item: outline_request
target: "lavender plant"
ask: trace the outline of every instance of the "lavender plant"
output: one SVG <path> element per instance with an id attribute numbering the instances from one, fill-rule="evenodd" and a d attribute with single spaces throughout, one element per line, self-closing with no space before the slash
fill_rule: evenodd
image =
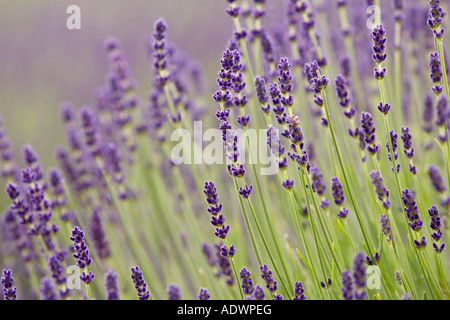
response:
<path id="1" fill-rule="evenodd" d="M 0 119 L 0 180 L 5 192 L 0 196 L 1 226 L 0 266 L 3 299 L 101 299 L 178 300 L 182 299 L 305 300 L 450 299 L 450 258 L 446 244 L 450 233 L 447 220 L 450 212 L 450 100 L 447 76 L 446 3 L 439 1 L 379 1 L 382 19 L 371 25 L 362 1 L 310 1 L 286 0 L 281 11 L 278 1 L 248 0 L 226 0 L 223 15 L 230 17 L 232 30 L 229 39 L 219 39 L 224 49 L 214 54 L 212 72 L 183 52 L 183 43 L 171 43 L 171 30 L 178 27 L 161 18 L 155 21 L 147 46 L 149 66 L 133 66 L 119 40 L 110 36 L 104 44 L 107 69 L 104 83 L 95 88 L 95 102 L 77 107 L 68 101 L 60 105 L 61 129 L 66 141 L 54 149 L 55 168 L 42 160 L 35 147 L 14 145 L 6 130 L 8 118 Z M 150 69 L 151 85 L 132 74 L 133 67 Z M 75 270 L 78 276 L 69 281 L 67 270 Z M 22 146 L 21 160 L 13 151 Z M 141 89 L 148 91 L 148 97 L 141 97 Z"/>

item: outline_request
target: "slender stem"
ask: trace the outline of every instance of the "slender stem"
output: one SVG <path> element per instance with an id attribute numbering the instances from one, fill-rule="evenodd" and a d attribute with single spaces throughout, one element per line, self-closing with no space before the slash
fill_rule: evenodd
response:
<path id="1" fill-rule="evenodd" d="M 313 214 L 312 210 L 311 212 L 311 207 L 309 203 L 309 200 L 304 179 L 302 174 L 302 183 L 307 203 L 310 221 L 312 228 L 313 233 L 314 241 L 316 248 L 317 254 L 319 258 L 319 262 L 322 273 L 323 280 L 326 281 L 327 278 L 324 266 L 322 259 L 322 255 L 319 248 L 318 241 L 319 241 L 317 235 L 317 229 L 315 225 Z M 318 216 L 319 212 L 317 212 Z M 329 291 L 327 291 L 328 293 L 329 295 Z"/>
<path id="2" fill-rule="evenodd" d="M 235 278 L 235 279 L 237 286 L 239 292 L 242 300 L 244 299 L 244 296 L 239 284 L 239 279 L 237 269 L 233 258 L 231 257 L 229 257 L 229 260 L 232 266 L 233 271 Z M 226 245 L 227 250 L 230 248 L 226 239 L 224 239 L 225 247 Z"/>
<path id="3" fill-rule="evenodd" d="M 438 260 L 440 272 L 442 275 L 443 286 L 446 294 L 447 299 L 450 299 L 450 295 L 448 286 L 446 277 L 446 273 L 444 271 L 441 254 L 438 254 Z"/>
<path id="4" fill-rule="evenodd" d="M 275 262 L 272 255 L 268 245 L 261 228 L 256 215 L 252 204 L 250 199 L 248 198 L 247 200 L 251 213 L 260 236 L 263 242 L 263 244 L 267 252 L 275 271 L 278 275 L 279 278 L 282 285 L 285 290 L 286 294 L 291 295 L 286 285 L 282 275 L 279 271 Z"/>
<path id="5" fill-rule="evenodd" d="M 262 266 L 262 261 L 261 256 L 252 231 L 251 228 L 248 218 L 247 212 L 244 205 L 243 201 L 239 193 L 239 187 L 238 183 L 237 178 L 234 178 L 235 187 L 237 196 L 238 197 L 241 208 L 245 222 L 249 236 L 253 246 L 257 260 L 258 264 Z"/>
<path id="6" fill-rule="evenodd" d="M 329 110 L 325 91 L 322 89 L 322 98 L 324 102 L 324 106 L 329 128 L 331 134 L 337 157 L 338 157 L 339 163 L 344 179 L 345 184 L 348 191 L 353 208 L 360 228 L 367 246 L 368 254 L 373 257 L 373 247 L 368 234 L 364 225 L 362 219 L 354 194 L 351 187 L 339 148 L 331 119 Z"/>

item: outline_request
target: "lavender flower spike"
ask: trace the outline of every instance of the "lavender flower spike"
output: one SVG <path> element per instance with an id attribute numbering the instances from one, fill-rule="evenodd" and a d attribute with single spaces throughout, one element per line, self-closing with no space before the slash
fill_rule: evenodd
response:
<path id="1" fill-rule="evenodd" d="M 363 300 L 367 297 L 367 292 L 365 291 L 366 281 L 366 269 L 364 265 L 364 255 L 362 252 L 358 252 L 355 256 L 353 262 L 353 274 L 355 293 L 355 299 L 358 300 Z"/>
<path id="2" fill-rule="evenodd" d="M 373 118 L 371 114 L 367 112 L 362 112 L 361 115 L 361 121 L 360 119 L 363 135 L 364 133 L 364 140 L 367 145 L 367 150 L 370 154 L 374 156 L 378 151 L 379 147 L 376 143 L 376 138 L 375 131 L 376 133 L 375 123 Z"/>
<path id="3" fill-rule="evenodd" d="M 371 179 L 379 200 L 381 201 L 384 208 L 389 209 L 391 205 L 391 204 L 389 200 L 389 191 L 384 184 L 380 172 L 375 170 L 370 173 L 370 175 Z"/>
<path id="4" fill-rule="evenodd" d="M 333 177 L 332 180 L 332 184 L 331 191 L 335 204 L 339 206 L 340 210 L 337 214 L 338 218 L 345 219 L 348 215 L 348 210 L 344 207 L 343 206 L 345 200 L 343 188 L 342 184 L 337 177 Z"/>
<path id="5" fill-rule="evenodd" d="M 406 213 L 409 223 L 408 223 L 410 227 L 413 231 L 419 231 L 422 227 L 423 223 L 420 217 L 419 211 L 415 200 L 415 196 L 413 192 L 412 192 L 408 189 L 406 189 L 402 191 L 402 201 L 405 208 L 404 209 Z"/>
<path id="6" fill-rule="evenodd" d="M 386 68 L 381 68 L 381 64 L 386 60 L 387 55 L 385 51 L 386 47 L 386 37 L 385 39 L 386 32 L 382 25 L 377 25 L 373 30 L 372 34 L 373 48 L 372 46 L 373 53 L 372 57 L 377 66 L 374 70 L 374 75 L 376 79 L 380 80 L 384 78 L 386 72 Z"/>
<path id="7" fill-rule="evenodd" d="M 353 284 L 353 280 L 349 271 L 345 269 L 342 273 L 342 285 L 341 290 L 342 296 L 344 300 L 353 300 L 354 296 Z"/>
<path id="8" fill-rule="evenodd" d="M 299 282 L 296 281 L 294 285 L 294 299 L 292 300 L 306 300 L 306 296 L 304 295 L 304 291 L 303 284 L 300 280 Z"/>
<path id="9" fill-rule="evenodd" d="M 198 295 L 198 299 L 201 300 L 211 300 L 211 297 L 209 291 L 205 288 L 200 288 L 199 294 Z"/>
<path id="10" fill-rule="evenodd" d="M 135 286 L 135 288 L 137 292 L 139 300 L 148 300 L 150 297 L 149 291 L 147 289 L 147 284 L 144 279 L 142 271 L 139 269 L 139 265 L 135 267 L 131 268 L 131 273 L 132 271 L 131 277 Z"/>
<path id="11" fill-rule="evenodd" d="M 253 280 L 252 280 L 250 271 L 249 271 L 244 267 L 240 272 L 241 283 L 241 287 L 243 292 L 245 296 L 252 295 L 254 290 L 254 285 Z"/>
<path id="12" fill-rule="evenodd" d="M 71 230 L 72 236 L 71 234 L 70 240 L 74 242 L 74 249 L 75 253 L 73 255 L 77 262 L 77 266 L 80 268 L 85 268 L 85 267 L 90 265 L 92 261 L 92 260 L 89 255 L 89 249 L 88 249 L 84 240 L 85 235 L 83 231 L 77 226 Z"/>
<path id="13" fill-rule="evenodd" d="M 384 214 L 380 216 L 380 222 L 383 234 L 386 236 L 386 239 L 389 243 L 392 239 L 392 236 L 391 229 L 388 217 Z"/>
<path id="14" fill-rule="evenodd" d="M 51 281 L 49 278 L 46 277 L 41 280 L 39 288 L 41 295 L 42 300 L 57 300 L 57 298 L 53 283 Z"/>
<path id="15" fill-rule="evenodd" d="M 167 293 L 168 300 L 180 300 L 181 298 L 181 290 L 179 286 L 175 284 L 171 283 L 172 284 L 169 284 L 166 290 L 166 295 Z"/>
<path id="16" fill-rule="evenodd" d="M 445 243 L 439 244 L 440 241 L 443 235 L 441 228 L 442 225 L 441 220 L 438 209 L 434 204 L 428 211 L 428 212 L 430 216 L 430 228 L 434 231 L 430 234 L 434 242 L 433 243 L 433 247 L 435 251 L 439 254 L 442 253 L 445 248 Z"/>
<path id="17" fill-rule="evenodd" d="M 275 293 L 277 290 L 277 282 L 273 279 L 272 272 L 273 271 L 269 270 L 267 265 L 265 264 L 261 266 L 260 265 L 261 275 L 262 279 L 265 281 L 266 285 L 266 287 L 270 292 Z"/>
<path id="18" fill-rule="evenodd" d="M 112 270 L 108 270 L 104 276 L 105 282 L 106 299 L 109 300 L 119 300 L 120 294 L 119 296 L 119 291 L 117 278 L 117 274 Z"/>
<path id="19" fill-rule="evenodd" d="M 434 189 L 439 193 L 443 194 L 446 190 L 446 187 L 442 176 L 437 167 L 433 165 L 429 165 L 428 170 L 428 174 Z"/>
<path id="20" fill-rule="evenodd" d="M 1 283 L 3 287 L 3 292 L 4 300 L 16 300 L 17 296 L 16 292 L 17 290 L 15 286 L 14 288 L 14 279 L 12 276 L 12 271 L 9 269 L 4 269 L 2 275 L 1 279 Z"/>

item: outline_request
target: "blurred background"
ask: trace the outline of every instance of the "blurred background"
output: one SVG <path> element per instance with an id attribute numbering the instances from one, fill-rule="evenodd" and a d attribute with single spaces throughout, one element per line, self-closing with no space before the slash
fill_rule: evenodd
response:
<path id="1" fill-rule="evenodd" d="M 58 109 L 61 102 L 69 100 L 77 107 L 94 104 L 94 92 L 103 82 L 107 71 L 107 61 L 103 43 L 108 36 L 118 37 L 137 82 L 137 90 L 141 103 L 147 103 L 152 79 L 147 47 L 150 41 L 154 21 L 160 17 L 164 18 L 168 25 L 168 40 L 173 43 L 190 58 L 198 61 L 202 68 L 205 86 L 205 96 L 215 91 L 220 55 L 233 33 L 233 22 L 225 12 L 228 3 L 224 0 L 94 0 L 41 0 L 37 1 L 21 0 L 1 0 L 0 8 L 0 114 L 13 145 L 16 157 L 20 157 L 20 150 L 25 143 L 30 143 L 39 154 L 44 166 L 54 165 L 53 150 L 56 143 L 64 143 L 63 132 L 59 119 Z M 286 0 L 269 0 L 266 5 L 268 9 L 263 24 L 268 28 L 280 22 L 280 17 L 285 17 Z M 366 0 L 354 0 L 349 7 L 354 12 L 351 24 L 355 30 L 366 29 Z M 331 21 L 337 19 L 334 1 L 324 0 L 313 0 L 315 8 L 327 7 L 327 22 L 318 26 L 322 32 L 334 25 Z M 81 30 L 67 30 L 66 21 L 69 16 L 66 12 L 68 5 L 77 4 L 81 9 Z M 370 59 L 370 33 L 363 32 L 362 44 L 356 46 L 359 60 Z M 335 47 L 339 47 L 340 35 L 327 41 L 328 34 L 339 33 L 336 28 L 323 33 L 323 43 L 331 43 Z M 392 0 L 381 0 L 382 16 L 392 14 Z M 406 19 L 410 25 L 417 19 L 425 29 L 426 11 L 425 7 L 419 20 L 417 14 Z M 371 76 L 371 68 L 362 68 L 363 72 Z M 393 28 L 388 28 L 388 37 L 392 32 Z M 421 4 L 426 7 L 426 0 Z"/>
<path id="2" fill-rule="evenodd" d="M 94 104 L 94 90 L 103 83 L 107 68 L 107 62 L 103 44 L 107 36 L 114 36 L 120 39 L 123 48 L 137 82 L 137 89 L 142 103 L 146 103 L 151 81 L 147 45 L 152 32 L 154 21 L 160 17 L 165 19 L 168 25 L 168 40 L 173 42 L 191 58 L 199 61 L 204 69 L 205 78 L 213 80 L 210 86 L 214 86 L 218 63 L 218 59 L 232 32 L 232 22 L 225 12 L 227 1 L 195 0 L 117 0 L 113 1 L 107 0 L 41 0 L 37 1 L 21 0 L 2 0 L 0 6 L 0 113 L 13 144 L 16 156 L 20 156 L 20 150 L 23 144 L 30 143 L 39 154 L 42 161 L 48 165 L 53 165 L 53 150 L 56 143 L 64 143 L 63 132 L 59 119 L 58 108 L 60 103 L 65 100 L 71 101 L 76 107 Z M 66 21 L 69 16 L 66 12 L 67 6 L 77 4 L 81 9 L 81 30 L 67 30 Z"/>

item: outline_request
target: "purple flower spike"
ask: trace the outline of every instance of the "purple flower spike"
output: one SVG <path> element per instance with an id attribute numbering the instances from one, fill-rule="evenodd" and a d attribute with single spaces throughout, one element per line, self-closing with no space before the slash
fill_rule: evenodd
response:
<path id="1" fill-rule="evenodd" d="M 434 243 L 433 242 L 433 247 L 436 252 L 436 253 L 440 254 L 441 253 L 445 250 L 446 246 L 446 245 L 447 244 L 443 243 L 439 246 L 438 244 Z"/>
<path id="2" fill-rule="evenodd" d="M 335 203 L 336 205 L 341 206 L 343 205 L 345 199 L 344 195 L 343 186 L 342 184 L 337 177 L 333 177 L 332 180 L 331 192 Z"/>
<path id="3" fill-rule="evenodd" d="M 277 66 L 279 72 L 278 81 L 280 84 L 280 89 L 282 93 L 286 95 L 291 93 L 293 88 L 292 81 L 293 78 L 291 74 L 291 70 L 292 64 L 290 63 L 289 62 L 287 58 L 281 58 L 279 63 Z M 282 103 L 285 105 L 290 106 L 289 104 Z"/>
<path id="4" fill-rule="evenodd" d="M 74 242 L 74 252 L 73 256 L 76 260 L 77 264 L 78 267 L 82 269 L 90 265 L 92 261 L 92 260 L 89 255 L 89 250 L 84 240 L 85 235 L 83 231 L 77 226 L 71 230 L 71 233 L 70 240 Z"/>
<path id="5" fill-rule="evenodd" d="M 119 291 L 117 278 L 117 274 L 112 270 L 108 270 L 105 275 L 105 283 L 106 299 L 109 300 L 119 300 Z"/>
<path id="6" fill-rule="evenodd" d="M 410 228 L 414 231 L 419 231 L 422 227 L 423 223 L 420 217 L 419 211 L 415 200 L 415 196 L 413 192 L 412 192 L 408 189 L 406 189 L 402 191 L 402 202 L 405 208 L 404 209 L 406 213 L 409 223 Z"/>
<path id="7" fill-rule="evenodd" d="M 414 149 L 412 146 L 412 136 L 409 131 L 409 127 L 403 127 L 401 128 L 402 132 L 401 138 L 403 142 L 404 152 L 407 157 L 407 158 L 412 159 L 414 155 Z"/>
<path id="8" fill-rule="evenodd" d="M 229 226 L 222 225 L 221 227 L 217 227 L 215 232 L 215 236 L 221 239 L 225 239 L 226 238 L 230 228 Z"/>
<path id="9" fill-rule="evenodd" d="M 433 85 L 432 89 L 435 94 L 438 95 L 443 91 L 442 81 L 442 77 L 443 77 L 440 58 L 438 52 L 434 52 L 430 54 L 430 64 L 429 62 L 430 70 L 430 77 L 434 85 Z"/>
<path id="10" fill-rule="evenodd" d="M 253 189 L 253 186 L 251 185 L 245 185 L 245 187 L 244 188 L 240 187 L 239 189 L 239 193 L 244 199 L 248 199 Z"/>
<path id="11" fill-rule="evenodd" d="M 139 268 L 139 266 L 135 266 L 137 267 L 131 268 L 131 273 L 132 271 L 131 277 L 135 286 L 135 288 L 137 292 L 139 300 L 148 300 L 150 297 L 149 291 L 147 289 L 147 284 L 144 279 L 142 271 Z"/>
<path id="12" fill-rule="evenodd" d="M 49 257 L 49 258 L 47 262 L 51 275 L 57 285 L 66 284 L 67 279 L 65 275 L 65 271 L 58 255 L 54 254 Z"/>
<path id="13" fill-rule="evenodd" d="M 420 250 L 424 250 L 427 245 L 426 239 L 425 236 L 423 236 L 420 241 L 415 239 L 414 240 L 414 245 L 416 248 L 416 249 Z"/>
<path id="14" fill-rule="evenodd" d="M 342 219 L 343 219 L 347 218 L 349 211 L 345 208 L 343 207 L 337 214 L 338 217 Z"/>
<path id="15" fill-rule="evenodd" d="M 241 287 L 243 292 L 245 296 L 252 295 L 254 290 L 254 285 L 253 280 L 252 280 L 250 271 L 248 271 L 245 267 L 241 269 L 240 273 L 241 283 Z"/>
<path id="16" fill-rule="evenodd" d="M 441 230 L 442 223 L 441 220 L 438 209 L 434 204 L 428 211 L 428 212 L 430 216 L 430 228 L 434 231 L 430 234 L 434 242 L 433 243 L 433 247 L 435 251 L 439 254 L 443 252 L 445 248 L 445 243 L 439 244 L 439 242 L 441 239 L 443 234 Z"/>
<path id="17" fill-rule="evenodd" d="M 54 286 L 50 279 L 46 277 L 43 277 L 40 283 L 39 290 L 41 295 L 41 299 L 44 300 L 57 300 L 57 298 Z"/>
<path id="18" fill-rule="evenodd" d="M 386 115 L 388 114 L 391 108 L 391 105 L 387 103 L 384 106 L 381 102 L 378 106 L 378 110 L 382 113 Z"/>
<path id="19" fill-rule="evenodd" d="M 386 37 L 385 39 L 386 32 L 383 27 L 382 25 L 377 25 L 374 29 L 372 33 L 373 48 L 373 53 L 372 57 L 375 62 L 379 65 L 383 62 L 384 62 L 387 56 L 385 52 L 386 46 Z"/>
<path id="20" fill-rule="evenodd" d="M 387 216 L 383 214 L 383 215 L 380 216 L 380 222 L 382 230 L 382 231 L 386 237 L 386 238 L 389 243 L 392 239 L 391 227 L 390 226 L 389 220 Z"/>
<path id="21" fill-rule="evenodd" d="M 203 191 L 206 197 L 206 200 L 209 205 L 207 211 L 211 216 L 211 224 L 216 227 L 215 236 L 221 239 L 225 239 L 228 233 L 230 228 L 228 225 L 224 225 L 225 221 L 225 217 L 223 214 L 219 214 L 222 209 L 222 204 L 218 203 L 219 197 L 215 185 L 214 181 L 208 181 L 204 183 L 204 189 Z M 225 250 L 222 254 L 226 257 L 230 254 L 228 250 L 231 250 L 232 255 L 234 255 L 235 250 L 230 247 L 229 249 L 225 248 Z"/>
<path id="22" fill-rule="evenodd" d="M 270 110 L 270 106 L 268 103 L 269 100 L 265 84 L 266 83 L 264 78 L 262 77 L 257 76 L 254 81 L 257 97 L 259 102 L 261 106 L 261 110 L 266 114 L 269 114 L 271 109 Z"/>
<path id="23" fill-rule="evenodd" d="M 422 122 L 423 120 L 422 128 L 424 132 L 430 133 L 433 129 L 433 122 L 434 114 L 433 105 L 434 101 L 432 95 L 428 93 L 427 93 L 424 98 L 423 103 L 423 107 Z"/>
<path id="24" fill-rule="evenodd" d="M 293 300 L 306 300 L 306 296 L 304 295 L 304 291 L 303 284 L 300 280 L 299 282 L 296 281 L 294 285 L 294 296 Z"/>
<path id="25" fill-rule="evenodd" d="M 283 181 L 282 180 L 282 184 L 283 188 L 284 188 L 290 191 L 294 186 L 294 180 L 292 179 L 287 179 Z"/>
<path id="26" fill-rule="evenodd" d="M 389 192 L 383 182 L 383 180 L 379 171 L 372 171 L 370 175 L 370 176 L 372 180 L 372 183 L 374 187 L 377 194 L 379 200 L 381 201 L 384 208 L 389 209 L 391 204 L 390 205 L 389 196 Z"/>
<path id="27" fill-rule="evenodd" d="M 300 126 L 300 122 L 298 116 L 292 115 L 291 117 L 287 117 L 286 122 L 288 126 L 289 130 L 289 133 L 288 137 L 291 141 L 291 142 L 297 146 L 298 144 L 302 148 L 303 144 L 302 143 L 304 139 L 304 136 Z"/>
<path id="28" fill-rule="evenodd" d="M 393 131 L 395 130 L 391 130 L 390 133 L 390 138 L 392 145 L 394 157 L 395 160 L 399 159 L 398 158 L 398 153 L 396 152 L 398 147 L 397 141 L 398 137 L 398 135 Z M 391 161 L 393 161 L 389 145 L 389 141 L 388 143 L 387 141 L 386 146 L 388 153 L 388 159 Z"/>
<path id="29" fill-rule="evenodd" d="M 354 297 L 353 280 L 349 271 L 345 269 L 342 273 L 342 285 L 341 290 L 342 296 L 344 300 L 353 300 Z"/>
<path id="30" fill-rule="evenodd" d="M 167 293 L 168 300 L 180 300 L 181 298 L 181 290 L 179 286 L 173 283 L 170 283 L 167 288 L 166 291 L 166 295 Z"/>
<path id="31" fill-rule="evenodd" d="M 374 155 L 378 152 L 379 148 L 377 144 L 376 143 L 376 138 L 375 131 L 376 133 L 375 123 L 373 118 L 371 114 L 367 112 L 362 112 L 361 115 L 361 121 L 360 119 L 362 131 L 364 135 L 364 140 L 367 145 L 367 149 L 370 154 Z"/>
<path id="32" fill-rule="evenodd" d="M 442 95 L 439 99 L 437 105 L 437 118 L 435 122 L 437 126 L 442 127 L 445 125 L 450 118 L 450 107 L 446 96 Z"/>
<path id="33" fill-rule="evenodd" d="M 325 193 L 326 189 L 326 185 L 323 179 L 323 175 L 322 174 L 317 166 L 315 166 L 310 169 L 311 174 L 312 186 L 312 190 L 317 193 L 317 194 L 322 195 Z"/>
<path id="34" fill-rule="evenodd" d="M 12 200 L 15 200 L 20 194 L 19 188 L 15 185 L 11 183 L 8 183 L 6 187 L 6 193 L 8 197 Z"/>
<path id="35" fill-rule="evenodd" d="M 90 233 L 93 245 L 97 254 L 101 259 L 105 259 L 110 256 L 109 244 L 105 237 L 105 234 L 103 230 L 102 223 L 100 216 L 100 209 L 98 208 L 93 211 L 91 218 Z"/>
<path id="36" fill-rule="evenodd" d="M 411 300 L 411 297 L 409 293 L 405 293 L 401 296 L 400 300 Z"/>
<path id="37" fill-rule="evenodd" d="M 428 14 L 427 24 L 433 31 L 434 36 L 438 39 L 442 39 L 443 34 L 443 30 L 441 26 L 443 21 L 443 19 L 446 14 L 444 10 L 440 7 L 440 0 L 431 0 L 427 3 L 429 3 L 430 7 Z"/>
<path id="38" fill-rule="evenodd" d="M 209 182 L 205 182 L 204 187 L 204 191 L 203 191 L 206 196 L 206 200 L 208 204 L 217 204 L 218 202 L 219 197 L 216 191 L 215 184 L 215 183 L 211 181 Z"/>
<path id="39" fill-rule="evenodd" d="M 265 293 L 263 287 L 262 287 L 258 284 L 256 285 L 255 285 L 252 296 L 248 297 L 247 295 L 246 300 L 264 300 L 265 298 Z"/>
<path id="40" fill-rule="evenodd" d="M 347 87 L 347 81 L 344 76 L 340 75 L 339 74 L 336 78 L 335 82 L 337 95 L 340 100 L 339 103 L 343 108 L 345 108 L 349 107 L 351 100 Z"/>
<path id="41" fill-rule="evenodd" d="M 428 174 L 434 189 L 439 193 L 443 193 L 446 191 L 446 187 L 442 176 L 439 170 L 436 166 L 432 165 L 431 164 L 428 168 Z"/>
<path id="42" fill-rule="evenodd" d="M 354 291 L 355 299 L 358 300 L 363 300 L 367 297 L 367 292 L 365 291 L 366 281 L 366 269 L 364 263 L 365 258 L 363 253 L 362 252 L 358 252 L 355 256 L 353 262 L 353 274 L 355 293 Z"/>
<path id="43" fill-rule="evenodd" d="M 273 293 L 277 291 L 277 282 L 273 279 L 272 272 L 273 271 L 269 270 L 267 265 L 265 264 L 261 266 L 260 265 L 261 275 L 262 279 L 264 280 L 266 284 L 266 288 L 271 292 Z"/>
<path id="44" fill-rule="evenodd" d="M 81 281 L 87 284 L 87 285 L 91 283 L 93 280 L 95 276 L 91 271 L 88 271 L 87 274 L 84 270 L 80 276 Z"/>
<path id="45" fill-rule="evenodd" d="M 12 276 L 12 271 L 9 269 L 4 269 L 2 273 L 2 275 L 1 280 L 0 280 L 3 287 L 3 292 L 4 300 L 16 300 L 17 298 L 17 290 L 15 286 L 14 288 L 14 279 Z"/>
<path id="46" fill-rule="evenodd" d="M 211 300 L 211 297 L 209 292 L 208 289 L 204 288 L 200 288 L 199 294 L 198 295 L 198 299 L 201 300 Z"/>

